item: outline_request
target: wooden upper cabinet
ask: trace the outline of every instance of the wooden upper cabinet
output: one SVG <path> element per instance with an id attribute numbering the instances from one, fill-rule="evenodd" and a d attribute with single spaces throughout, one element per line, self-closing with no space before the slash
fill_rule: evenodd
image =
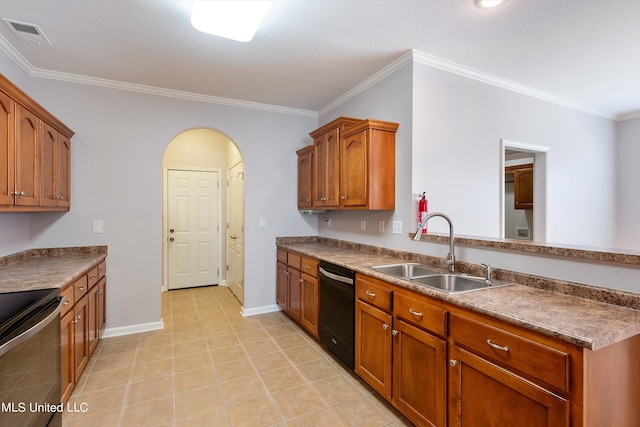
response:
<path id="1" fill-rule="evenodd" d="M 312 145 L 297 151 L 298 159 L 298 208 L 300 209 L 311 208 L 313 205 L 312 200 L 312 196 L 313 178 L 312 180 L 313 170 L 314 146 Z"/>
<path id="2" fill-rule="evenodd" d="M 0 211 L 8 212 L 59 211 L 69 209 L 70 182 L 70 139 L 74 133 L 46 110 L 0 74 Z"/>
<path id="3" fill-rule="evenodd" d="M 40 120 L 35 114 L 18 104 L 16 110 L 15 160 L 15 204 L 21 206 L 38 206 L 39 202 L 39 181 L 40 177 L 39 158 Z"/>
<path id="4" fill-rule="evenodd" d="M 345 208 L 379 210 L 395 210 L 395 133 L 399 124 L 370 119 L 362 121 L 346 130 L 341 141 L 340 180 L 341 206 Z"/>
<path id="5" fill-rule="evenodd" d="M 15 173 L 14 168 L 15 164 L 14 146 L 15 102 L 6 94 L 0 91 L 0 206 L 7 205 L 13 205 L 15 196 L 10 193 L 15 192 Z"/>
<path id="6" fill-rule="evenodd" d="M 360 119 L 341 117 L 310 133 L 314 141 L 314 148 L 313 187 L 313 203 L 314 207 L 336 208 L 340 206 L 340 142 L 342 133 L 349 127 L 361 121 Z"/>
<path id="7" fill-rule="evenodd" d="M 505 174 L 509 174 L 512 173 L 514 177 L 514 209 L 533 209 L 533 198 L 534 178 L 533 176 L 534 164 L 526 164 L 522 165 L 505 167 Z"/>

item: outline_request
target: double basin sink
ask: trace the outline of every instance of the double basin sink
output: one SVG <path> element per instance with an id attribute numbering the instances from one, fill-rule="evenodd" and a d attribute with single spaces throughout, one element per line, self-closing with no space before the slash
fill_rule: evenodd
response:
<path id="1" fill-rule="evenodd" d="M 401 263 L 399 264 L 380 265 L 369 267 L 372 269 L 381 273 L 407 280 L 415 284 L 428 287 L 452 294 L 472 291 L 484 289 L 491 287 L 504 286 L 504 283 L 496 283 L 488 282 L 483 278 L 449 273 L 443 274 L 432 268 L 418 263 Z"/>

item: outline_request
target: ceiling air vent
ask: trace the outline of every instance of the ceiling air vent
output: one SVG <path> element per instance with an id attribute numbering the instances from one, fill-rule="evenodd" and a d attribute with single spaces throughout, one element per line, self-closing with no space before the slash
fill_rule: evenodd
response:
<path id="1" fill-rule="evenodd" d="M 39 26 L 23 22 L 15 21 L 9 19 L 3 18 L 9 27 L 19 39 L 34 42 L 38 44 L 46 44 L 51 45 L 51 42 L 47 38 L 42 31 Z"/>

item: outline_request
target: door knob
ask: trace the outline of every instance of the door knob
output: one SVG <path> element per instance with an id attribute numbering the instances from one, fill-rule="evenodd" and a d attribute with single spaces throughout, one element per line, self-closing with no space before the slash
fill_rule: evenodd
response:
<path id="1" fill-rule="evenodd" d="M 175 240 L 174 237 L 170 237 L 169 240 L 171 242 L 173 242 Z"/>
<path id="2" fill-rule="evenodd" d="M 169 231 L 170 233 L 174 233 L 174 229 L 170 229 Z"/>

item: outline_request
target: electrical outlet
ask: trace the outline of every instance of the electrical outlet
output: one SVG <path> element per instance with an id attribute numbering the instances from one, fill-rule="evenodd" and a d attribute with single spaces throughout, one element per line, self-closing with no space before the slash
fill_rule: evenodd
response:
<path id="1" fill-rule="evenodd" d="M 360 219 L 360 229 L 361 231 L 365 231 L 366 229 L 366 220 L 362 219 L 361 221 Z"/>
<path id="2" fill-rule="evenodd" d="M 379 224 L 378 231 L 380 233 L 384 233 L 385 229 L 385 221 L 383 220 L 379 220 L 378 226 Z"/>
<path id="3" fill-rule="evenodd" d="M 266 228 L 266 218 L 259 218 L 259 228 Z"/>
<path id="4" fill-rule="evenodd" d="M 103 232 L 103 221 L 101 220 L 92 220 L 91 225 L 91 233 L 94 234 L 102 234 Z"/>
<path id="5" fill-rule="evenodd" d="M 392 224 L 392 233 L 395 234 L 402 234 L 402 222 L 400 221 L 393 221 Z"/>

